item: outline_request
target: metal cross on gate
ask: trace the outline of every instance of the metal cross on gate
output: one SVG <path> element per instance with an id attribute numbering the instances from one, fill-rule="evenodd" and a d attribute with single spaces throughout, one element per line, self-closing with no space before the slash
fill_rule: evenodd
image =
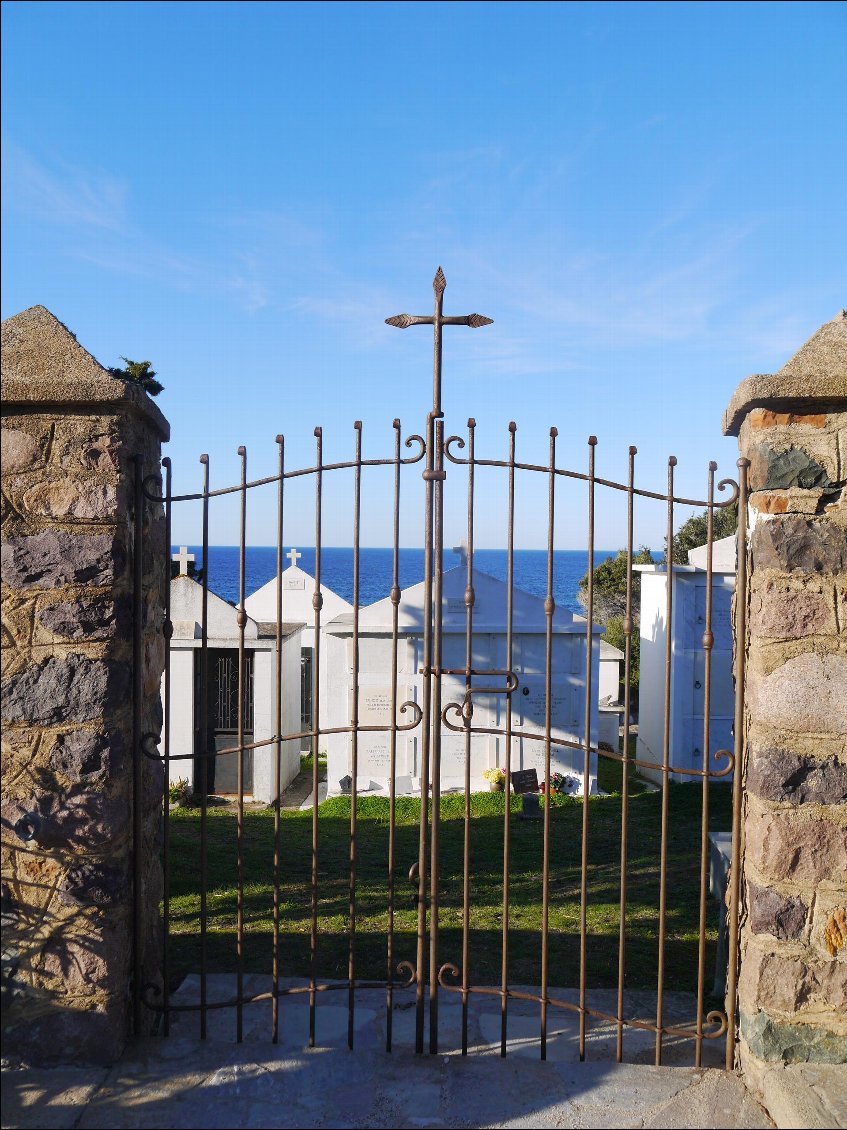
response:
<path id="1" fill-rule="evenodd" d="M 427 418 L 426 439 L 425 499 L 424 624 L 422 683 L 422 722 L 420 760 L 421 806 L 417 871 L 418 885 L 417 953 L 415 971 L 416 995 L 416 1052 L 423 1052 L 424 1016 L 424 967 L 427 927 L 427 861 L 428 797 L 430 778 L 432 783 L 432 812 L 429 905 L 429 1049 L 434 1055 L 438 1048 L 438 986 L 439 826 L 442 694 L 441 677 L 442 647 L 443 503 L 443 414 L 441 405 L 442 329 L 443 325 L 462 325 L 474 329 L 491 324 L 494 320 L 476 313 L 456 317 L 443 315 L 443 296 L 446 280 L 440 265 L 433 281 L 435 307 L 433 316 L 397 315 L 386 320 L 387 324 L 402 329 L 415 325 L 432 325 L 434 332 L 433 385 L 433 407 Z"/>
<path id="2" fill-rule="evenodd" d="M 446 280 L 440 265 L 432 282 L 435 295 L 435 308 L 433 316 L 417 316 L 404 313 L 386 319 L 386 323 L 400 329 L 421 324 L 434 326 L 434 358 L 433 413 L 441 416 L 441 328 L 445 325 L 463 325 L 473 329 L 494 323 L 492 319 L 475 313 L 464 316 L 443 316 L 443 294 L 446 287 Z"/>

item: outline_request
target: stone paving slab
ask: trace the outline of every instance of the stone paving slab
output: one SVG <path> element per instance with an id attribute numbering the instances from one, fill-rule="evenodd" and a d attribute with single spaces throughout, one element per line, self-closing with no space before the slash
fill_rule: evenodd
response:
<path id="1" fill-rule="evenodd" d="M 570 1064 L 495 1057 L 417 1056 L 407 1051 L 395 1053 L 318 1049 L 295 1052 L 270 1048 L 264 1057 L 244 1045 L 182 1046 L 182 1056 L 161 1057 L 162 1041 L 150 1040 L 133 1046 L 126 1057 L 103 1078 L 103 1072 L 10 1071 L 4 1076 L 2 1125 L 9 1130 L 78 1127 L 82 1130 L 149 1130 L 157 1128 L 262 1128 L 503 1127 L 699 1127 L 760 1129 L 773 1126 L 737 1078 L 718 1071 L 622 1064 Z M 41 1101 L 29 1101 L 37 1089 Z"/>
<path id="2" fill-rule="evenodd" d="M 53 1068 L 46 1069 L 4 1070 L 2 1076 L 2 1127 L 36 1127 L 45 1130 L 63 1130 L 67 1127 L 73 1127 L 107 1076 L 107 1068 Z"/>
<path id="3" fill-rule="evenodd" d="M 8 1071 L 4 1078 L 2 1127 L 32 1130 L 37 1127 L 113 1130 L 238 1126 L 247 1128 L 444 1127 L 663 1127 L 766 1128 L 774 1125 L 747 1092 L 739 1078 L 715 1069 L 614 1062 L 615 1026 L 602 1023 L 588 1028 L 587 1063 L 578 1059 L 578 1013 L 550 1009 L 547 1061 L 539 1060 L 538 1005 L 512 1000 L 507 1057 L 500 1057 L 500 998 L 479 995 L 468 1013 L 469 1056 L 460 1055 L 462 1013 L 459 995 L 444 993 L 441 1001 L 439 1054 L 414 1054 L 415 1012 L 411 990 L 398 990 L 395 997 L 393 1052 L 385 1052 L 385 992 L 358 992 L 354 1017 L 354 1052 L 347 1048 L 348 1018 L 344 991 L 318 994 L 317 1047 L 308 1049 L 308 993 L 283 997 L 279 1043 L 271 1043 L 269 1002 L 244 1007 L 244 1042 L 236 1043 L 234 1009 L 210 1010 L 207 1039 L 200 1041 L 196 1013 L 173 1013 L 170 1037 L 136 1041 L 109 1071 Z M 653 1052 L 653 1035 L 628 1032 L 624 1051 L 637 1059 Z M 208 979 L 209 999 L 223 1001 L 233 992 L 234 978 L 219 974 Z M 177 1006 L 195 1003 L 199 993 L 199 979 L 188 977 L 172 1000 Z M 246 977 L 248 994 L 268 988 L 266 978 Z M 639 1007 L 637 994 L 628 1004 Z"/>

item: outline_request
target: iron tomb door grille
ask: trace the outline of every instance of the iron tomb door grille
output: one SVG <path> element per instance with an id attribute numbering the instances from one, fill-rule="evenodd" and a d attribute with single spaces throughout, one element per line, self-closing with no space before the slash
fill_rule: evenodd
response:
<path id="1" fill-rule="evenodd" d="M 705 499 L 681 498 L 674 490 L 675 457 L 668 459 L 666 490 L 654 491 L 635 486 L 636 448 L 631 446 L 625 484 L 596 475 L 596 438 L 589 437 L 585 471 L 565 470 L 557 461 L 557 429 L 551 428 L 545 462 L 518 461 L 515 423 L 509 423 L 506 458 L 484 459 L 475 456 L 475 420 L 469 419 L 465 436 L 445 436 L 441 403 L 442 329 L 444 325 L 485 326 L 492 321 L 476 314 L 452 318 L 443 314 L 444 275 L 439 268 L 434 281 L 434 314 L 429 316 L 400 315 L 386 320 L 394 327 L 434 326 L 433 402 L 423 433 L 403 436 L 399 419 L 393 422 L 393 456 L 374 459 L 362 457 L 362 423 L 354 423 L 354 458 L 326 464 L 321 428 L 315 428 L 315 464 L 295 469 L 286 468 L 284 436 L 277 436 L 277 474 L 248 481 L 246 448 L 240 446 L 241 478 L 236 485 L 211 489 L 209 457 L 202 454 L 202 489 L 194 494 L 173 495 L 171 460 L 163 458 L 163 476 L 143 477 L 140 458 L 136 463 L 136 556 L 143 550 L 145 506 L 164 505 L 168 576 L 173 507 L 196 500 L 202 505 L 202 615 L 200 647 L 200 729 L 207 727 L 210 686 L 207 565 L 211 500 L 235 493 L 240 503 L 238 650 L 235 742 L 216 754 L 237 759 L 236 844 L 236 992 L 232 1000 L 209 1002 L 209 825 L 205 759 L 199 757 L 199 1004 L 190 1006 L 171 1004 L 169 986 L 171 934 L 170 819 L 167 795 L 164 806 L 163 990 L 134 981 L 134 1010 L 137 1026 L 143 1006 L 161 1012 L 165 1034 L 174 1010 L 196 1010 L 204 1039 L 209 1008 L 233 1007 L 238 1040 L 243 1038 L 243 1007 L 263 1000 L 271 1001 L 271 1039 L 279 1039 L 281 1002 L 291 995 L 308 993 L 310 1045 L 315 1044 L 319 992 L 347 991 L 349 1047 L 353 1046 L 356 989 L 383 988 L 386 994 L 386 1048 L 391 1050 L 394 994 L 400 987 L 415 988 L 415 1050 L 439 1051 L 439 994 L 459 994 L 462 1011 L 462 1053 L 468 1052 L 468 1009 L 476 993 L 500 1000 L 502 1056 L 507 1053 L 509 1002 L 517 999 L 538 1005 L 539 1056 L 546 1058 L 549 1009 L 568 1009 L 578 1014 L 580 1058 L 585 1058 L 589 1017 L 616 1025 L 617 1061 L 623 1060 L 625 1030 L 637 1028 L 654 1033 L 656 1065 L 668 1038 L 690 1037 L 700 1066 L 704 1041 L 725 1040 L 725 1067 L 732 1068 L 736 1034 L 739 896 L 739 826 L 744 738 L 744 648 L 735 648 L 734 749 L 715 752 L 720 768 L 685 769 L 670 761 L 671 633 L 666 633 L 658 870 L 658 924 L 654 1022 L 626 1014 L 630 768 L 649 766 L 630 753 L 632 690 L 634 499 L 653 499 L 666 509 L 667 546 L 672 542 L 675 506 L 705 507 L 708 518 L 704 660 L 703 750 L 709 751 L 714 518 L 717 510 L 738 505 L 736 639 L 745 635 L 747 460 L 738 460 L 739 479 L 715 481 L 716 464 L 709 463 Z M 510 792 L 512 739 L 541 742 L 548 782 L 553 748 L 570 747 L 583 756 L 581 822 L 578 1000 L 567 1000 L 550 991 L 551 803 L 543 805 L 543 862 L 540 880 L 540 984 L 530 992 L 513 986 L 510 973 L 511 842 L 517 814 L 504 802 L 502 836 L 500 984 L 471 982 L 471 740 L 482 732 L 504 739 L 506 798 Z M 585 485 L 588 535 L 588 573 L 584 716 L 581 742 L 566 741 L 552 731 L 555 501 L 557 485 L 567 480 Z M 624 721 L 621 752 L 599 749 L 591 743 L 592 656 L 594 599 L 595 505 L 598 489 L 622 493 L 627 507 Z M 393 468 L 391 724 L 363 724 L 359 717 L 360 661 L 360 524 L 363 473 L 372 466 Z M 540 733 L 513 726 L 511 704 L 520 684 L 514 665 L 515 484 L 524 473 L 547 482 L 544 723 Z M 324 475 L 352 470 L 352 688 L 349 724 L 321 728 L 322 506 Z M 702 792 L 696 956 L 696 1014 L 689 1024 L 670 1024 L 665 1010 L 670 774 L 700 779 Z M 282 696 L 284 597 L 282 583 L 286 483 L 305 476 L 314 480 L 315 544 L 311 727 L 283 733 Z M 589 939 L 588 913 L 590 805 L 586 799 L 592 757 L 618 762 L 623 769 L 619 837 L 619 925 L 615 1009 L 598 1010 L 588 1000 Z M 251 489 L 276 485 L 276 672 L 274 736 L 248 743 L 245 584 L 247 499 Z M 357 979 L 358 840 L 357 834 L 359 734 L 378 731 L 387 734 L 390 752 L 385 978 Z M 319 920 L 321 830 L 318 767 L 321 737 L 349 734 L 351 766 L 346 977 L 322 978 Z M 287 941 L 282 920 L 282 864 L 286 849 L 279 799 L 282 741 L 305 739 L 311 742 L 312 766 L 309 970 L 308 985 L 282 985 Z M 245 994 L 245 858 L 244 753 L 264 747 L 274 751 L 276 801 L 273 806 L 272 897 L 267 912 L 272 924 L 270 991 Z M 507 543 L 506 668 L 473 666 L 475 469 L 482 467 L 502 469 Z M 424 595 L 421 703 L 402 700 L 398 676 L 401 479 L 405 468 L 424 463 Z M 710 783 L 732 775 L 732 851 L 727 907 L 729 962 L 725 1010 L 705 1011 Z M 465 736 L 461 953 L 444 954 L 441 944 L 441 757 L 444 731 Z M 467 492 L 465 664 L 456 668 L 443 667 L 444 498 L 448 464 Z M 413 939 L 395 927 L 399 907 L 396 779 L 399 741 L 414 733 L 420 750 L 420 811 L 417 860 L 410 874 L 416 884 L 416 928 Z M 163 736 L 142 733 L 136 709 L 136 783 L 142 756 L 161 759 L 167 782 L 172 762 L 197 756 L 171 752 L 170 596 L 163 613 L 166 648 Z M 473 697 L 482 693 L 504 696 L 503 726 L 474 726 Z M 443 684 L 448 675 L 465 681 L 461 701 L 444 702 Z M 135 643 L 140 662 L 140 568 L 136 561 Z M 673 622 L 673 584 L 667 584 L 666 623 Z M 143 692 L 137 668 L 135 683 L 136 707 Z M 140 858 L 136 851 L 135 887 L 139 890 Z M 199 749 L 208 750 L 208 733 L 202 732 Z"/>

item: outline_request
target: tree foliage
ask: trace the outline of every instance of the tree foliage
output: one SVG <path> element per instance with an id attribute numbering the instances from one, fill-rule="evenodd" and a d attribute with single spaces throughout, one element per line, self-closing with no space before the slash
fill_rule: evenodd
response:
<path id="1" fill-rule="evenodd" d="M 693 515 L 684 523 L 673 537 L 672 544 L 672 560 L 674 564 L 688 564 L 688 550 L 705 545 L 708 540 L 708 509 L 701 513 Z M 736 532 L 738 516 L 737 505 L 713 510 L 713 542 L 727 537 Z"/>
<path id="2" fill-rule="evenodd" d="M 134 383 L 138 385 L 151 396 L 157 396 L 165 388 L 156 378 L 156 373 L 152 370 L 150 361 L 137 362 L 122 356 L 126 366 L 124 369 L 116 368 L 110 368 L 109 373 L 114 377 Z"/>
<path id="3" fill-rule="evenodd" d="M 627 556 L 626 550 L 620 550 L 615 557 L 608 557 L 594 569 L 593 601 L 593 619 L 605 625 L 611 618 L 622 618 L 626 613 Z M 638 618 L 640 587 L 640 573 L 633 571 L 632 604 L 633 616 L 637 624 Z M 650 548 L 642 545 L 633 556 L 633 564 L 655 564 Z M 589 576 L 587 572 L 580 581 L 577 597 L 583 608 L 588 609 L 588 588 Z"/>
<path id="4" fill-rule="evenodd" d="M 605 640 L 611 645 L 625 653 L 626 637 L 624 629 L 624 622 L 622 617 L 610 617 L 605 624 Z M 630 684 L 633 690 L 637 690 L 639 684 L 640 662 L 640 634 L 635 625 L 631 638 L 631 664 L 630 669 L 631 673 Z M 621 672 L 621 680 L 625 675 L 622 667 Z M 637 615 L 634 620 L 637 626 Z"/>
<path id="5" fill-rule="evenodd" d="M 595 568 L 593 574 L 593 620 L 603 625 L 607 642 L 623 651 L 626 640 L 623 623 L 626 611 L 627 553 L 622 549 L 613 557 L 608 557 Z M 688 518 L 672 538 L 672 560 L 674 564 L 688 564 L 688 550 L 707 544 L 708 536 L 708 510 Z M 632 598 L 633 630 L 631 642 L 631 682 L 633 689 L 637 688 L 639 679 L 640 639 L 638 628 L 640 617 L 640 573 L 634 570 L 632 580 Z M 713 510 L 713 540 L 717 541 L 734 533 L 737 527 L 737 505 Z M 656 563 L 649 548 L 643 545 L 633 556 L 633 565 Z M 582 607 L 588 611 L 588 588 L 589 576 L 587 572 L 580 581 L 577 597 Z M 666 554 L 661 560 L 666 563 Z"/>

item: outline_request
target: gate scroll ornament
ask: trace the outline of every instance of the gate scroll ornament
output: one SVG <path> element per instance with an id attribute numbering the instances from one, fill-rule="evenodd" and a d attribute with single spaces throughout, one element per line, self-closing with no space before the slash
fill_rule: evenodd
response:
<path id="1" fill-rule="evenodd" d="M 745 639 L 747 460 L 738 460 L 739 479 L 715 481 L 716 464 L 710 463 L 705 501 L 674 495 L 675 457 L 669 458 L 665 493 L 635 487 L 636 447 L 630 447 L 626 484 L 596 476 L 596 437 L 589 437 L 587 472 L 568 471 L 556 466 L 556 428 L 550 428 L 547 463 L 534 464 L 516 460 L 516 423 L 510 423 L 507 460 L 481 459 L 474 452 L 475 421 L 469 418 L 466 437 L 445 437 L 441 395 L 443 326 L 490 326 L 492 319 L 479 315 L 444 316 L 443 301 L 446 282 L 440 266 L 433 282 L 435 312 L 427 316 L 400 314 L 385 320 L 392 327 L 433 326 L 433 396 L 424 436 L 410 435 L 402 442 L 400 421 L 395 419 L 393 458 L 362 459 L 362 422 L 355 422 L 355 459 L 325 464 L 321 428 L 315 428 L 316 454 L 314 466 L 286 470 L 284 437 L 277 435 L 278 469 L 274 475 L 248 482 L 246 449 L 240 446 L 241 478 L 237 485 L 210 490 L 209 457 L 202 455 L 203 486 L 197 494 L 173 495 L 170 459 L 163 459 L 164 490 L 158 476 L 143 481 L 137 464 L 136 546 L 139 563 L 144 535 L 144 501 L 165 506 L 167 565 L 170 569 L 172 507 L 195 499 L 202 503 L 202 618 L 199 654 L 201 750 L 208 751 L 208 562 L 210 500 L 236 493 L 240 500 L 239 609 L 244 609 L 247 497 L 251 488 L 277 484 L 277 579 L 282 575 L 286 481 L 311 475 L 315 485 L 314 649 L 312 663 L 313 728 L 283 733 L 282 695 L 277 692 L 274 735 L 268 740 L 245 742 L 244 702 L 246 613 L 239 611 L 237 742 L 213 754 L 170 753 L 170 597 L 164 610 L 165 661 L 162 754 L 158 735 L 142 734 L 136 708 L 135 747 L 136 781 L 142 755 L 163 760 L 167 781 L 171 761 L 194 758 L 200 771 L 200 1006 L 173 1005 L 168 992 L 168 948 L 170 923 L 169 808 L 164 803 L 163 991 L 134 983 L 136 1020 L 142 1005 L 161 1011 L 166 1034 L 173 1011 L 200 1011 L 200 1037 L 206 1037 L 208 1008 L 234 1007 L 238 1040 L 243 1038 L 243 1005 L 271 1001 L 271 1038 L 279 1040 L 279 1000 L 290 995 L 308 993 L 310 1046 L 316 1043 L 316 1002 L 319 991 L 348 990 L 348 1045 L 353 1048 L 355 989 L 382 988 L 386 991 L 386 1049 L 391 1050 L 394 991 L 399 986 L 415 988 L 415 1047 L 422 1053 L 428 1003 L 430 1053 L 437 1053 L 439 991 L 462 995 L 462 1053 L 468 1052 L 468 1009 L 473 993 L 500 998 L 500 1055 L 507 1054 L 509 1001 L 516 998 L 540 1006 L 539 1054 L 546 1059 L 549 1007 L 578 1012 L 580 1059 L 585 1059 L 588 1017 L 615 1025 L 618 1062 L 623 1059 L 623 1034 L 626 1027 L 655 1032 L 655 1062 L 660 1065 L 665 1037 L 692 1038 L 697 1066 L 701 1065 L 703 1041 L 725 1037 L 725 1067 L 732 1069 L 735 1043 L 739 899 L 739 833 L 744 725 L 744 648 L 736 648 L 734 750 L 717 750 L 722 769 L 674 767 L 670 758 L 671 633 L 666 631 L 656 1021 L 625 1016 L 629 766 L 653 766 L 629 754 L 633 631 L 634 498 L 639 497 L 666 503 L 666 545 L 672 545 L 674 505 L 707 507 L 706 603 L 704 636 L 704 749 L 709 751 L 713 637 L 712 628 L 713 525 L 715 509 L 739 505 L 736 638 Z M 543 742 L 546 780 L 551 780 L 551 748 L 566 747 L 583 753 L 579 974 L 579 1004 L 551 996 L 548 967 L 551 841 L 550 804 L 544 805 L 541 910 L 541 985 L 537 993 L 509 987 L 509 928 L 511 738 Z M 584 722 L 581 742 L 552 734 L 555 485 L 563 478 L 586 483 L 588 501 L 588 569 Z M 602 751 L 591 744 L 594 533 L 595 494 L 598 487 L 625 493 L 627 505 L 623 752 Z M 393 512 L 391 725 L 359 724 L 360 523 L 362 470 L 374 466 L 391 466 L 394 472 Z M 503 847 L 501 985 L 470 984 L 470 852 L 471 740 L 475 734 L 495 734 L 506 741 Z M 512 727 L 511 700 L 519 685 L 513 662 L 515 472 L 537 473 L 547 479 L 546 621 L 544 733 Z M 702 779 L 702 805 L 696 1022 L 686 1028 L 666 1022 L 664 996 L 667 901 L 668 785 L 671 772 Z M 320 725 L 322 484 L 324 474 L 341 469 L 354 471 L 353 530 L 352 702 L 350 725 L 328 728 Z M 617 1004 L 614 1014 L 590 1007 L 587 998 L 589 767 L 596 755 L 622 764 Z M 387 731 L 390 745 L 387 950 L 385 980 L 363 981 L 356 978 L 358 734 Z M 347 977 L 339 982 L 319 980 L 318 865 L 320 847 L 318 756 L 321 735 L 350 734 L 350 865 Z M 312 815 L 310 969 L 308 985 L 281 987 L 281 742 L 309 738 L 312 754 Z M 244 753 L 267 745 L 275 755 L 272 990 L 249 996 L 244 993 Z M 208 1002 L 208 832 L 207 757 L 217 755 L 237 758 L 237 993 L 232 1000 Z M 476 467 L 499 467 L 507 472 L 507 563 L 506 666 L 499 670 L 473 667 L 474 563 L 474 479 Z M 398 689 L 399 533 L 401 468 L 424 461 L 424 607 L 421 703 L 400 701 Z M 460 964 L 441 959 L 439 939 L 440 820 L 442 727 L 465 735 L 462 949 Z M 707 904 L 709 881 L 709 782 L 734 772 L 732 790 L 732 852 L 728 904 L 729 963 L 725 1012 L 705 1011 Z M 420 812 L 417 859 L 410 873 L 417 885 L 416 960 L 396 960 L 396 737 L 420 727 Z M 467 472 L 465 667 L 442 667 L 445 461 Z M 473 697 L 482 693 L 506 696 L 504 727 L 473 726 Z M 443 704 L 441 679 L 446 675 L 465 677 L 463 701 Z M 277 583 L 276 660 L 281 685 L 283 586 Z M 136 645 L 141 646 L 140 565 L 136 570 Z M 667 584 L 666 624 L 672 621 L 673 585 Z M 140 889 L 140 853 L 136 852 L 136 890 Z M 716 489 L 730 496 L 717 502 Z M 142 689 L 136 680 L 136 705 Z"/>

